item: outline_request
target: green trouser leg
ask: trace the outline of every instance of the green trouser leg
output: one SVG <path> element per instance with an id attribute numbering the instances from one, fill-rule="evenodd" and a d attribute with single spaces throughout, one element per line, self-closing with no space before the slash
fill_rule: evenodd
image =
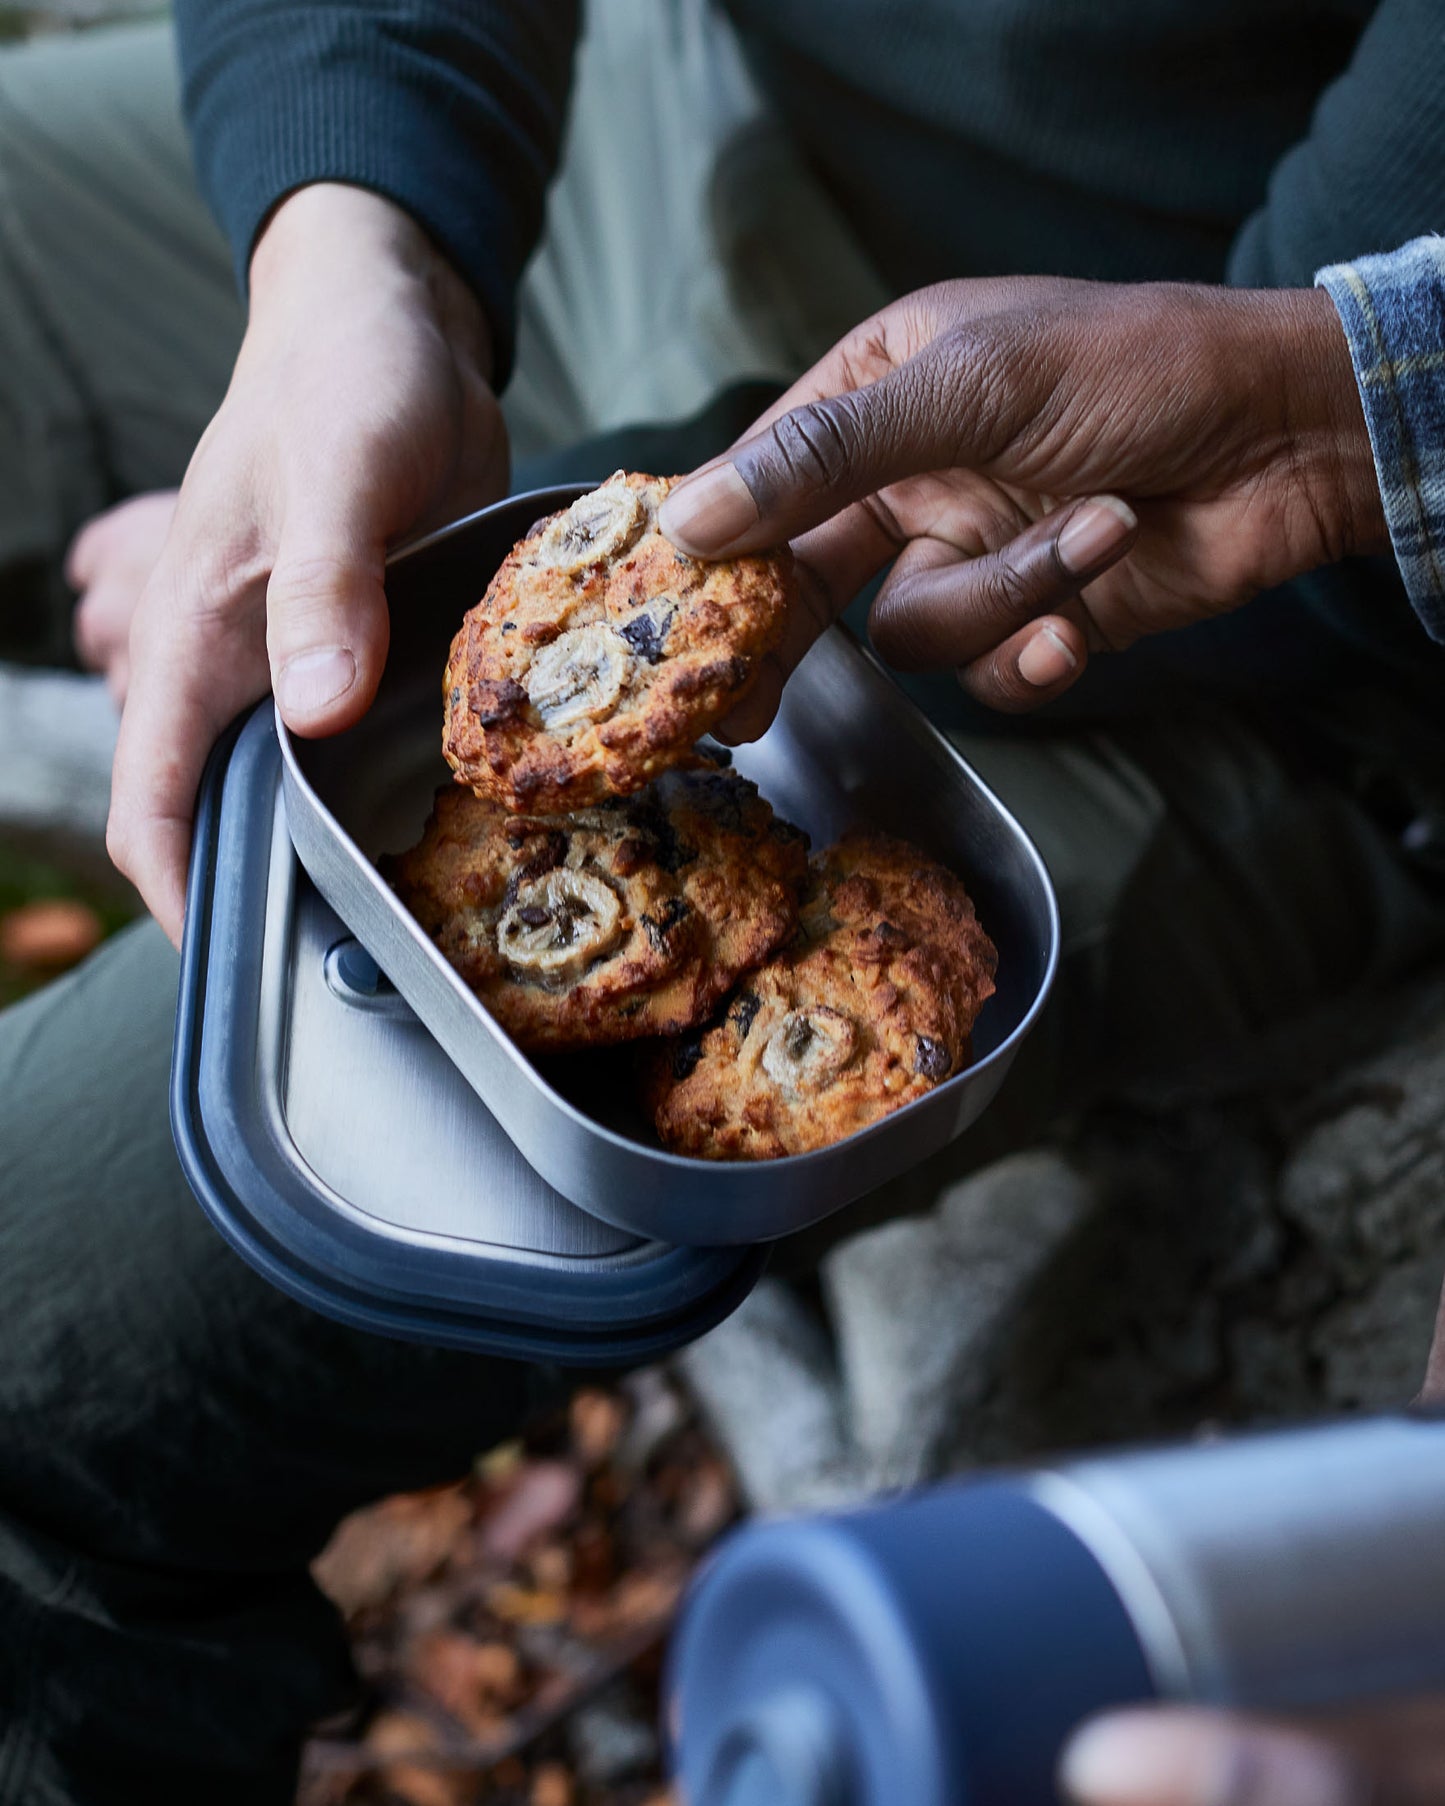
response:
<path id="1" fill-rule="evenodd" d="M 3 656 L 69 663 L 68 602 L 58 563 L 68 539 L 90 515 L 132 493 L 178 483 L 200 432 L 224 393 L 244 322 L 226 247 L 197 194 L 180 122 L 169 30 L 158 24 L 45 40 L 0 54 L 0 625 Z"/>
<path id="2" fill-rule="evenodd" d="M 364 1499 L 460 1475 L 474 1454 L 514 1431 L 542 1386 L 538 1375 L 518 1364 L 404 1346 L 344 1329 L 292 1303 L 251 1272 L 213 1232 L 187 1189 L 171 1145 L 166 1104 L 177 959 L 148 923 L 126 932 L 80 971 L 0 1017 L 0 1800 L 20 1806 L 182 1799 L 248 1802 L 289 1799 L 304 1726 L 349 1699 L 352 1681 L 341 1626 L 306 1571 L 339 1517 Z"/>

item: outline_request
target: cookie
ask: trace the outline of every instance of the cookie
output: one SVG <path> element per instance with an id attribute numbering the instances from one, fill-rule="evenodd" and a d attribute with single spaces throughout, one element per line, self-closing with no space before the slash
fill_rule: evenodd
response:
<path id="1" fill-rule="evenodd" d="M 726 770 L 668 773 L 640 795 L 563 816 L 516 816 L 454 784 L 440 790 L 420 844 L 381 865 L 400 898 L 501 1026 L 526 1050 L 567 1051 L 678 1031 L 706 1019 L 740 975 L 758 964 L 796 931 L 798 898 L 807 874 L 807 838 L 774 815 L 752 784 Z"/>
<path id="2" fill-rule="evenodd" d="M 677 551 L 656 528 L 656 513 L 673 480 L 620 473 L 539 526 L 508 555 L 482 599 L 464 618 L 445 669 L 444 753 L 461 782 L 515 812 L 559 813 L 639 790 L 666 768 L 690 761 L 693 744 L 740 701 L 778 638 L 796 587 L 790 553 L 704 563 Z"/>
<path id="3" fill-rule="evenodd" d="M 979 923 L 964 886 L 955 876 L 906 842 L 858 833 L 814 857 L 798 940 L 745 979 L 714 1024 L 654 1051 L 644 1065 L 644 1092 L 664 1146 L 679 1153 L 718 1159 L 765 1159 L 811 1151 L 845 1137 L 930 1091 L 967 1064 L 973 1020 L 994 988 L 995 949 Z"/>

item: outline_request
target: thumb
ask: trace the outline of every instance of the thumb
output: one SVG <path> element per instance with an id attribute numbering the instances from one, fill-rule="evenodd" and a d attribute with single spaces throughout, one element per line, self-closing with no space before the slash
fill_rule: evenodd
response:
<path id="1" fill-rule="evenodd" d="M 322 508 L 286 518 L 267 589 L 267 647 L 277 708 L 289 728 L 307 737 L 342 731 L 361 717 L 375 695 L 387 654 L 389 627 L 384 585 L 385 551 L 383 539 L 362 523 Z"/>
<path id="2" fill-rule="evenodd" d="M 990 462 L 1013 435 L 1005 415 L 1017 415 L 1027 400 L 1008 373 L 1008 362 L 984 336 L 954 334 L 938 340 L 875 383 L 795 406 L 670 491 L 659 512 L 660 530 L 687 554 L 712 558 L 758 550 L 788 541 L 832 518 L 843 508 L 905 478 L 938 469 L 980 467 Z"/>

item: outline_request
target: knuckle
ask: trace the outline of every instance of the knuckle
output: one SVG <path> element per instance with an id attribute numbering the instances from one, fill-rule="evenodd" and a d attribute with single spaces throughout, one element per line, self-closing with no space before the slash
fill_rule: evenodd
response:
<path id="1" fill-rule="evenodd" d="M 957 676 L 962 688 L 977 701 L 997 712 L 1011 714 L 1025 712 L 1042 700 L 1023 680 L 1007 661 L 996 651 L 959 670 Z"/>
<path id="2" fill-rule="evenodd" d="M 832 491 L 844 485 L 856 462 L 857 451 L 866 431 L 866 416 L 856 394 L 851 392 L 807 404 L 780 417 L 768 430 L 769 468 L 762 473 L 765 481 L 771 478 L 777 488 Z M 759 499 L 765 507 L 769 496 Z"/>
<path id="3" fill-rule="evenodd" d="M 287 607 L 305 607 L 330 604 L 353 588 L 358 574 L 355 564 L 341 554 L 324 552 L 286 559 L 275 566 L 268 587 L 268 601 Z"/>
<path id="4" fill-rule="evenodd" d="M 899 582 L 884 590 L 874 601 L 868 620 L 869 634 L 879 654 L 897 669 L 921 669 L 930 662 L 928 635 L 922 630 L 912 586 Z"/>
<path id="5" fill-rule="evenodd" d="M 1001 623 L 1013 623 L 1025 617 L 1047 599 L 1038 593 L 1038 586 L 1008 554 L 1000 554 L 988 561 L 981 586 L 982 601 L 991 618 Z"/>
<path id="6" fill-rule="evenodd" d="M 108 817 L 105 838 L 107 855 L 118 870 L 128 877 L 134 877 L 134 833 L 127 816 L 119 809 L 113 806 Z"/>
<path id="7" fill-rule="evenodd" d="M 191 550 L 186 560 L 182 580 L 173 590 L 178 599 L 192 599 L 199 611 L 227 615 L 237 611 L 249 603 L 267 574 L 264 560 L 255 554 L 224 547 Z"/>
<path id="8" fill-rule="evenodd" d="M 1041 361 L 1038 347 L 1027 342 L 1026 325 L 1015 313 L 975 319 L 951 326 L 931 347 L 929 356 L 918 360 L 934 406 L 958 422 L 959 448 L 955 462 L 984 468 L 996 461 L 1012 443 L 1032 415 Z"/>

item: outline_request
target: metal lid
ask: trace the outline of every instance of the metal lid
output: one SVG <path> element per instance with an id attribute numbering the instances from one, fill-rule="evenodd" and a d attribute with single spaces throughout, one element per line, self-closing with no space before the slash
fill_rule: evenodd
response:
<path id="1" fill-rule="evenodd" d="M 275 1284 L 315 1309 L 363 1328 L 410 1339 L 570 1364 L 618 1364 L 651 1358 L 700 1334 L 737 1307 L 760 1275 L 761 1251 L 683 1249 L 641 1239 L 578 1210 L 533 1173 L 446 1056 L 301 872 L 286 829 L 273 711 L 266 703 L 224 737 L 203 780 L 193 849 L 172 1082 L 172 1124 L 183 1168 L 205 1211 L 233 1247 Z"/>
<path id="2" fill-rule="evenodd" d="M 1016 1483 L 989 1482 L 944 1489 L 885 1507 L 835 1518 L 749 1526 L 734 1536 L 694 1588 L 673 1645 L 669 1693 L 677 1772 L 690 1806 L 1018 1806 L 1056 1806 L 1055 1767 L 1068 1732 L 1094 1710 L 1154 1696 L 1139 1637 L 1102 1568 L 1084 1544 Z"/>

